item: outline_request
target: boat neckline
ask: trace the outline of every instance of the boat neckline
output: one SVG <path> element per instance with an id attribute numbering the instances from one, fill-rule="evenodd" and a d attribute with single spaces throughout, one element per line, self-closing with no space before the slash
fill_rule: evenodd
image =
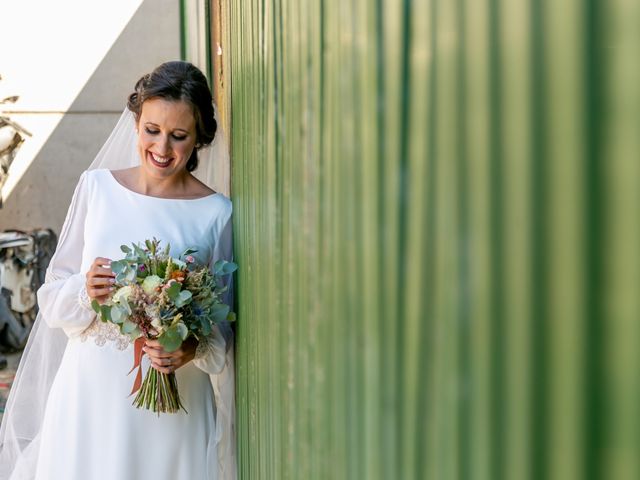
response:
<path id="1" fill-rule="evenodd" d="M 121 188 L 127 192 L 134 195 L 146 198 L 156 199 L 160 200 L 177 201 L 198 201 L 210 198 L 221 194 L 217 192 L 201 197 L 193 198 L 176 198 L 160 197 L 156 196 L 148 195 L 134 191 L 124 185 L 116 178 L 111 170 L 105 169 L 109 176 L 113 181 L 116 184 Z"/>

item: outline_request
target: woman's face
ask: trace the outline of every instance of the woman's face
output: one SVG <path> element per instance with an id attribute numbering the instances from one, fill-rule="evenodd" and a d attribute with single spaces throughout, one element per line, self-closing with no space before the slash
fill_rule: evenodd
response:
<path id="1" fill-rule="evenodd" d="M 172 101 L 161 98 L 152 98 L 143 103 L 138 124 L 138 152 L 140 156 L 142 169 L 145 173 L 157 178 L 168 178 L 175 175 L 183 175 L 186 165 L 196 143 L 196 122 L 190 105 L 182 101 Z"/>

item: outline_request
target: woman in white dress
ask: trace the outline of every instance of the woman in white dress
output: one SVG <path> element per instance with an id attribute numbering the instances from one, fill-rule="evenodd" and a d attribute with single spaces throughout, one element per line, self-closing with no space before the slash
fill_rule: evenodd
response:
<path id="1" fill-rule="evenodd" d="M 157 342 L 147 341 L 144 366 L 165 373 L 175 372 L 185 412 L 159 414 L 132 406 L 131 388 L 134 378 L 127 375 L 133 364 L 133 344 L 111 324 L 100 322 L 89 305 L 93 298 L 102 303 L 113 291 L 114 276 L 109 266 L 111 259 L 122 258 L 121 245 L 156 238 L 171 245 L 171 254 L 176 256 L 190 246 L 198 249 L 194 256 L 199 262 L 212 264 L 219 259 L 231 260 L 231 202 L 191 174 L 198 165 L 198 153 L 214 141 L 217 126 L 210 91 L 203 73 L 187 62 L 167 62 L 139 80 L 128 102 L 128 109 L 100 154 L 99 168 L 84 171 L 77 186 L 60 237 L 58 248 L 48 269 L 47 281 L 38 292 L 40 315 L 19 369 L 0 432 L 0 480 L 32 479 L 43 480 L 232 479 L 236 477 L 233 419 L 233 362 L 229 326 L 215 327 L 211 336 L 198 342 L 189 337 L 176 352 L 166 353 Z M 132 148 L 135 139 L 135 161 L 122 160 Z M 107 167 L 135 165 L 115 170 Z"/>

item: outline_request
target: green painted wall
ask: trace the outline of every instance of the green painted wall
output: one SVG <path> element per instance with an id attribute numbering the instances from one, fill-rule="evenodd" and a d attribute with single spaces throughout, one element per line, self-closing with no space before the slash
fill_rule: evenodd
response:
<path id="1" fill-rule="evenodd" d="M 640 3 L 636 0 L 477 0 L 369 1 L 232 0 L 225 20 L 229 40 L 231 125 L 239 311 L 237 362 L 239 462 L 242 479 L 351 479 L 616 480 L 640 478 L 640 50 Z"/>

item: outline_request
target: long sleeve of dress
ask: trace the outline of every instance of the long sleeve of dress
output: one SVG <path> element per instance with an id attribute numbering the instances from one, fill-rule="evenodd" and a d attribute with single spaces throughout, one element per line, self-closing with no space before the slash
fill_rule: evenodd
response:
<path id="1" fill-rule="evenodd" d="M 217 465 L 217 479 L 222 480 L 237 480 L 237 471 L 235 447 L 235 397 L 233 332 L 227 321 L 221 325 L 216 325 L 211 335 L 201 340 L 194 362 L 195 366 L 209 374 L 215 398 L 216 410 L 215 449 L 218 460 Z M 220 219 L 214 227 L 220 233 L 212 254 L 210 268 L 220 259 L 232 261 L 232 230 L 231 205 L 229 201 L 227 214 Z M 229 287 L 224 297 L 224 302 L 233 308 L 233 299 L 231 277 L 227 277 L 226 283 Z"/>
<path id="2" fill-rule="evenodd" d="M 207 337 L 202 339 L 198 347 L 194 364 L 199 368 L 209 374 L 219 374 L 225 365 L 225 357 L 228 349 L 228 345 L 232 342 L 232 335 L 231 330 L 228 324 L 214 326 L 211 334 Z M 220 233 L 212 254 L 210 268 L 212 268 L 216 261 L 223 259 L 228 261 L 232 261 L 232 223 L 230 213 L 226 216 L 214 226 Z M 224 281 L 228 288 L 223 297 L 223 301 L 231 308 L 233 307 L 232 302 L 231 280 L 229 276 Z"/>
<path id="3" fill-rule="evenodd" d="M 86 275 L 80 271 L 84 241 L 84 226 L 87 213 L 88 196 L 87 175 L 85 171 L 81 176 L 75 191 L 60 234 L 57 248 L 47 270 L 46 280 L 37 293 L 40 311 L 46 323 L 53 328 L 61 328 L 70 338 L 78 335 L 87 328 L 96 315 L 89 306 L 85 288 Z"/>

